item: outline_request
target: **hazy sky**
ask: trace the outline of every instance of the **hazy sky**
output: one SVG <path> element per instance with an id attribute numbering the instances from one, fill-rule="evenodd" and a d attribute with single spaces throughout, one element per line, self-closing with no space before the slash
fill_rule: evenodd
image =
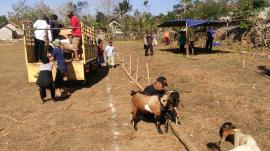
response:
<path id="1" fill-rule="evenodd" d="M 160 13 L 165 13 L 173 9 L 173 5 L 179 3 L 179 0 L 149 0 L 149 4 L 150 6 L 149 8 L 150 12 L 156 15 Z M 0 15 L 7 15 L 8 13 L 12 8 L 12 4 L 14 4 L 18 2 L 18 0 L 0 0 L 1 5 L 0 6 Z M 77 0 L 43 0 L 44 3 L 52 7 L 52 8 L 56 8 L 60 6 L 65 2 L 70 1 L 77 2 Z M 99 0 L 86 0 L 89 4 L 89 13 L 93 14 L 91 15 L 95 14 L 97 8 L 101 5 Z M 145 10 L 146 9 L 143 4 L 143 0 L 130 0 L 133 6 L 133 10 L 137 9 L 141 10 Z M 37 0 L 26 0 L 27 4 L 33 5 Z M 119 0 L 113 0 L 116 1 L 121 1 Z"/>

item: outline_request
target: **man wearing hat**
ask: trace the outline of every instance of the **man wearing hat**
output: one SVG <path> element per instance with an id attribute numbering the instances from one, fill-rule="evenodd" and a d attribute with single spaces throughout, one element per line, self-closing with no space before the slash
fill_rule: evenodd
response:
<path id="1" fill-rule="evenodd" d="M 57 63 L 57 70 L 55 80 L 55 87 L 58 91 L 58 95 L 61 95 L 63 89 L 63 91 L 65 91 L 64 82 L 64 77 L 67 71 L 67 66 L 64 55 L 64 51 L 65 50 L 61 49 L 61 41 L 58 39 L 56 39 L 52 42 L 54 46 L 52 53 L 51 60 L 55 59 Z"/>
<path id="2" fill-rule="evenodd" d="M 75 60 L 79 60 L 80 59 L 79 54 L 80 47 L 81 41 L 81 29 L 80 22 L 77 16 L 74 15 L 73 11 L 70 11 L 67 16 L 69 17 L 70 21 L 70 25 L 72 29 L 72 32 L 71 33 L 73 38 L 72 39 L 72 46 L 73 50 L 71 51 L 74 51 L 74 58 Z"/>
<path id="3" fill-rule="evenodd" d="M 153 84 L 146 87 L 143 92 L 144 93 L 148 95 L 159 95 L 157 96 L 162 97 L 165 93 L 164 87 L 167 86 L 168 86 L 167 81 L 167 79 L 165 77 L 161 76 L 157 78 L 155 82 L 154 84 L 153 82 Z"/>

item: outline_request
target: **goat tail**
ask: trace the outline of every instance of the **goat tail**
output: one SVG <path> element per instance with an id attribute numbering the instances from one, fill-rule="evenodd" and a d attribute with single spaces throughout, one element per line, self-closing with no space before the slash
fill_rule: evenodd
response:
<path id="1" fill-rule="evenodd" d="M 133 90 L 132 89 L 130 95 L 132 96 L 136 94 L 137 92 Z"/>

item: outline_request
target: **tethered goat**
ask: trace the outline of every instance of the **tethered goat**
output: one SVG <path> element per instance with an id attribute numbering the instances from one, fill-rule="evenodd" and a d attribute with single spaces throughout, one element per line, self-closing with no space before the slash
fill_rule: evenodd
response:
<path id="1" fill-rule="evenodd" d="M 167 109 L 172 108 L 174 109 L 178 107 L 180 101 L 179 98 L 180 97 L 179 93 L 175 91 L 171 91 L 165 94 L 160 98 L 156 95 L 151 96 L 141 93 L 143 92 L 137 92 L 133 91 L 131 92 L 132 100 L 131 98 L 132 106 L 132 110 L 131 115 L 132 113 L 131 121 L 133 126 L 136 131 L 137 129 L 137 124 L 140 120 L 138 116 L 138 113 L 151 113 L 154 115 L 155 121 L 157 128 L 158 132 L 161 134 L 163 133 L 160 127 L 161 116 L 162 112 L 166 112 Z M 165 130 L 167 133 L 168 129 L 168 123 L 166 118 L 166 128 Z M 161 110 L 162 107 L 163 106 L 164 107 L 164 111 Z M 161 105 L 162 102 L 162 106 Z"/>
<path id="2" fill-rule="evenodd" d="M 229 151 L 261 151 L 258 146 L 254 138 L 251 136 L 247 134 L 243 134 L 239 129 L 235 129 L 237 128 L 230 122 L 227 122 L 223 124 L 220 129 L 219 134 L 221 138 L 221 139 L 219 143 L 220 146 L 222 142 L 227 141 L 231 142 L 234 146 L 234 148 Z"/>

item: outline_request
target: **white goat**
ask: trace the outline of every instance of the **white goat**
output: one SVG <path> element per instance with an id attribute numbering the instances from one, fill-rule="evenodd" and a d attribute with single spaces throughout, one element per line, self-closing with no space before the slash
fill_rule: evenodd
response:
<path id="1" fill-rule="evenodd" d="M 239 129 L 236 129 L 234 125 L 230 122 L 225 122 L 221 127 L 219 132 L 220 134 L 221 139 L 220 144 L 220 146 L 223 141 L 228 141 L 234 144 L 234 148 L 229 151 L 261 151 L 258 146 L 255 140 L 252 136 L 247 134 L 243 134 Z"/>

